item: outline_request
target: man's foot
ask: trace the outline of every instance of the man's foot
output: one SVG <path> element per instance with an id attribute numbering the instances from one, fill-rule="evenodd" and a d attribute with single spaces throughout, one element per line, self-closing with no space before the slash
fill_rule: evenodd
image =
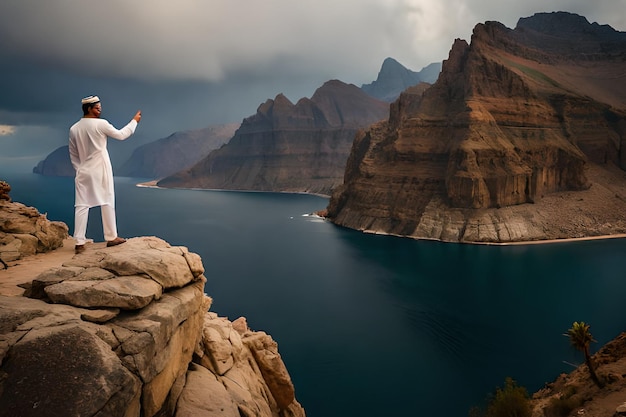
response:
<path id="1" fill-rule="evenodd" d="M 116 237 L 114 240 L 108 241 L 106 246 L 109 247 L 118 245 L 126 242 L 126 239 L 120 237 Z"/>
<path id="2" fill-rule="evenodd" d="M 85 246 L 84 244 L 82 245 L 75 245 L 75 254 L 79 254 L 85 251 Z"/>

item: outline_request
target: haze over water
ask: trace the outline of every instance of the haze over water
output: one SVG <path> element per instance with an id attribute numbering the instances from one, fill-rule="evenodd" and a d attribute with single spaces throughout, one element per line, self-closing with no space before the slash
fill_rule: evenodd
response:
<path id="1" fill-rule="evenodd" d="M 202 257 L 208 280 L 205 291 L 215 300 L 211 310 L 232 320 L 245 315 L 251 328 L 272 334 L 295 384 L 296 396 L 310 417 L 441 416 L 467 416 L 470 407 L 479 403 L 509 375 L 533 392 L 583 360 L 563 336 L 574 320 L 588 322 L 598 343 L 592 345 L 592 353 L 626 328 L 625 239 L 521 246 L 486 246 L 450 244 L 371 235 L 340 228 L 309 214 L 326 206 L 326 198 L 308 195 L 155 189 L 135 187 L 138 179 L 116 178 L 118 229 L 123 237 L 156 235 L 174 245 L 184 245 Z M 73 178 L 53 178 L 9 170 L 5 164 L 0 167 L 0 178 L 12 184 L 11 198 L 49 214 L 47 218 L 73 224 Z M 99 212 L 91 210 L 88 236 L 102 241 Z"/>

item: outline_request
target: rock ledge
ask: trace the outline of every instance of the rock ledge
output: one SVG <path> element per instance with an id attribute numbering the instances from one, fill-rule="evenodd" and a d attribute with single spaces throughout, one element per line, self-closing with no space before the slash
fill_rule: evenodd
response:
<path id="1" fill-rule="evenodd" d="M 306 414 L 295 398 L 294 388 L 275 341 L 268 334 L 249 330 L 244 317 L 233 322 L 210 311 L 211 299 L 204 294 L 205 272 L 200 257 L 184 247 L 175 247 L 156 237 L 131 238 L 123 245 L 110 248 L 88 247 L 86 251 L 57 267 L 44 271 L 27 284 L 24 296 L 0 296 L 0 416 L 49 416 L 58 415 L 147 417 L 158 416 L 233 416 L 302 417 Z"/>

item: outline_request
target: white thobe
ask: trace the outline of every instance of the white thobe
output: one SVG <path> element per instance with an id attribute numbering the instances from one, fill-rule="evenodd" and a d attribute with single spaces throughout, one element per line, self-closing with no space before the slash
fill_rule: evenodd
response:
<path id="1" fill-rule="evenodd" d="M 75 206 L 92 207 L 106 205 L 114 206 L 115 199 L 114 192 L 113 173 L 109 155 L 107 149 L 107 137 L 119 140 L 125 140 L 133 134 L 137 126 L 137 122 L 133 119 L 123 128 L 118 130 L 105 119 L 95 118 L 82 118 L 70 128 L 69 137 L 69 151 L 72 164 L 76 171 L 75 184 Z"/>
<path id="2" fill-rule="evenodd" d="M 82 245 L 91 240 L 85 237 L 86 232 L 89 208 L 97 206 L 101 206 L 103 229 L 105 240 L 110 241 L 117 237 L 117 231 L 114 206 L 115 202 L 113 175 L 110 159 L 107 149 L 107 137 L 124 140 L 133 134 L 137 126 L 137 122 L 133 119 L 121 130 L 117 129 L 104 119 L 94 118 L 83 118 L 70 128 L 69 141 L 69 151 L 72 164 L 76 171 L 75 184 L 75 215 L 74 236 L 77 245 Z"/>

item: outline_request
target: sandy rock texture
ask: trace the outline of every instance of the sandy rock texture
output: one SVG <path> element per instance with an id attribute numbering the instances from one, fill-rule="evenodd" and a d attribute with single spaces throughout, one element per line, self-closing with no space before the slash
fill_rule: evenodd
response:
<path id="1" fill-rule="evenodd" d="M 4 185 L 0 191 L 2 198 L 0 198 L 0 259 L 6 263 L 37 253 L 50 251 L 62 246 L 63 242 L 68 236 L 68 227 L 62 222 L 48 220 L 45 214 L 39 213 L 35 207 L 29 207 L 17 202 L 12 202 L 9 196 L 10 187 L 5 181 Z"/>
<path id="2" fill-rule="evenodd" d="M 295 390 L 274 341 L 266 333 L 250 331 L 243 317 L 233 323 L 209 310 L 212 300 L 204 293 L 205 273 L 200 257 L 184 247 L 175 247 L 156 237 L 130 238 L 124 245 L 108 248 L 101 244 L 88 244 L 86 252 L 76 255 L 66 250 L 63 264 L 36 271 L 28 270 L 28 258 L 0 273 L 0 282 L 14 268 L 26 275 L 28 271 L 37 273 L 22 280 L 23 295 L 0 295 L 0 416 L 120 416 L 129 417 L 178 416 L 229 416 L 300 417 L 306 414 L 295 398 Z"/>

